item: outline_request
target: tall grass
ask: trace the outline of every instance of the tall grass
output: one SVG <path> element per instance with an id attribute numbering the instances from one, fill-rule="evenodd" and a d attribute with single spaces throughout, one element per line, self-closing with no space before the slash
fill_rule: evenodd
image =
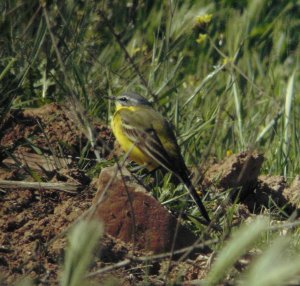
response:
<path id="1" fill-rule="evenodd" d="M 1 40 L 3 48 L 1 52 L 1 72 L 0 77 L 2 100 L 7 99 L 14 107 L 38 106 L 50 101 L 62 101 L 73 93 L 92 116 L 107 122 L 107 103 L 101 95 L 118 94 L 125 90 L 135 90 L 155 99 L 155 103 L 176 126 L 180 138 L 182 134 L 182 148 L 189 158 L 196 158 L 196 163 L 201 163 L 201 155 L 205 150 L 216 121 L 216 110 L 218 110 L 221 123 L 210 150 L 211 155 L 222 159 L 228 149 L 237 152 L 254 146 L 266 153 L 265 171 L 291 177 L 300 170 L 297 160 L 287 160 L 281 138 L 286 138 L 285 115 L 280 112 L 285 103 L 285 92 L 288 88 L 288 79 L 295 70 L 294 91 L 298 91 L 299 44 L 296 36 L 298 27 L 299 5 L 291 0 L 278 4 L 268 1 L 247 1 L 235 6 L 229 1 L 212 2 L 208 1 L 174 1 L 163 3 L 138 2 L 137 7 L 125 3 L 103 2 L 99 3 L 68 1 L 64 4 L 56 2 L 42 6 L 39 2 L 15 0 L 2 2 Z M 299 150 L 299 135 L 296 127 L 299 113 L 292 101 L 289 113 L 290 150 Z M 208 13 L 212 14 L 212 21 L 203 28 L 196 25 L 195 18 Z M 201 32 L 208 36 L 200 45 L 195 41 Z M 106 17 L 117 37 L 112 32 L 102 15 Z M 49 15 L 49 26 L 46 21 L 45 10 Z M 142 77 L 148 83 L 145 87 Z M 296 95 L 290 100 L 297 101 Z M 275 118 L 277 124 L 271 124 Z M 131 59 L 126 58 L 126 51 Z"/>
<path id="2" fill-rule="evenodd" d="M 235 152 L 256 148 L 262 152 L 266 158 L 263 168 L 263 173 L 283 175 L 290 180 L 300 171 L 299 144 L 300 117 L 299 100 L 299 58 L 300 52 L 298 32 L 300 28 L 300 1 L 205 1 L 45 1 L 5 0 L 0 3 L 1 16 L 0 21 L 0 122 L 11 108 L 34 107 L 50 102 L 80 103 L 83 111 L 97 120 L 108 123 L 112 110 L 104 95 L 117 95 L 127 90 L 137 91 L 154 101 L 154 105 L 174 124 L 186 163 L 206 166 L 206 159 L 210 157 L 222 159 L 228 150 Z M 155 194 L 165 203 L 175 203 L 174 198 L 179 199 L 182 193 L 180 187 L 172 187 L 169 182 L 169 176 L 164 176 L 163 187 L 155 187 Z M 253 266 L 249 271 L 248 285 L 253 284 L 255 274 L 260 272 Z M 87 134 L 92 134 L 88 120 L 82 124 L 88 129 Z M 211 20 L 206 22 L 200 16 L 211 15 Z M 262 259 L 256 263 L 270 269 Z M 275 276 L 269 275 L 265 281 L 273 281 Z M 285 246 L 279 241 L 280 254 Z M 273 285 L 268 282 L 261 281 L 261 285 Z M 277 253 L 275 249 L 271 248 L 271 253 Z M 266 254 L 271 262 L 272 255 Z"/>

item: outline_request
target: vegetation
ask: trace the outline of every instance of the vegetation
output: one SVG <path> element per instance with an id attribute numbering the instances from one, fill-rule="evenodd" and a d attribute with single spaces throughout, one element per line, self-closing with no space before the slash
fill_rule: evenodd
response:
<path id="1" fill-rule="evenodd" d="M 114 108 L 105 96 L 118 95 L 124 91 L 135 91 L 144 95 L 153 101 L 155 106 L 170 120 L 175 127 L 184 157 L 188 165 L 201 165 L 204 169 L 209 158 L 223 159 L 229 153 L 258 149 L 266 158 L 263 168 L 264 174 L 283 175 L 290 181 L 300 172 L 300 115 L 299 78 L 300 46 L 299 42 L 300 18 L 300 2 L 263 0 L 181 1 L 89 1 L 1 0 L 0 5 L 0 122 L 12 108 L 38 107 L 50 102 L 68 103 L 82 116 L 82 127 L 93 145 L 94 140 L 89 131 L 91 117 L 107 124 Z M 286 241 L 277 238 L 281 233 L 282 227 L 274 228 L 270 227 L 272 219 L 278 218 L 279 209 L 275 213 L 265 212 L 271 218 L 268 223 L 259 221 L 252 227 L 253 237 L 247 237 L 247 231 L 239 230 L 239 236 L 226 245 L 225 236 L 232 231 L 224 218 L 223 233 L 212 233 L 221 240 L 215 248 L 220 251 L 220 262 L 213 266 L 206 282 L 209 286 L 231 274 L 232 265 L 248 248 L 260 245 L 266 249 L 265 253 L 250 267 L 240 283 L 246 285 L 281 285 L 299 273 L 299 256 L 290 254 L 298 249 L 299 229 L 287 227 Z M 185 204 L 180 186 L 176 187 L 169 182 L 169 175 L 165 175 L 152 191 L 158 199 L 175 210 Z M 189 222 L 196 233 L 203 233 L 205 228 L 196 222 Z M 222 264 L 222 257 L 232 253 L 232 249 L 239 250 Z M 61 279 L 66 286 L 74 278 L 67 276 Z M 81 164 L 80 168 L 91 173 L 91 167 Z M 87 146 L 83 146 L 81 154 L 84 158 Z M 289 260 L 288 268 L 279 264 Z M 69 254 L 68 260 L 77 259 L 75 255 Z M 69 270 L 65 275 L 73 274 Z"/>

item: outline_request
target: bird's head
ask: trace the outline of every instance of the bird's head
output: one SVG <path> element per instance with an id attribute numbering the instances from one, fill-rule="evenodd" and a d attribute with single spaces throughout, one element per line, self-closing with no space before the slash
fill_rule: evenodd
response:
<path id="1" fill-rule="evenodd" d="M 115 101 L 117 109 L 126 106 L 131 107 L 140 106 L 147 107 L 145 106 L 151 107 L 151 103 L 145 98 L 138 94 L 133 92 L 127 92 L 120 95 L 121 96 L 113 97 L 109 97 L 109 99 L 111 99 Z"/>

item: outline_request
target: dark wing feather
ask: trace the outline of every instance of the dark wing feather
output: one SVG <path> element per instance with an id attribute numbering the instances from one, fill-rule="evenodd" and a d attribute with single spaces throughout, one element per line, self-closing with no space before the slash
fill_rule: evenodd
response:
<path id="1" fill-rule="evenodd" d="M 179 176 L 178 169 L 185 169 L 185 165 L 182 158 L 174 135 L 166 120 L 157 112 L 154 109 L 142 108 L 134 112 L 126 110 L 121 110 L 122 127 L 125 135 L 143 152 L 160 165 Z M 169 149 L 166 149 L 162 140 L 167 141 Z M 179 162 L 181 166 L 177 163 Z"/>

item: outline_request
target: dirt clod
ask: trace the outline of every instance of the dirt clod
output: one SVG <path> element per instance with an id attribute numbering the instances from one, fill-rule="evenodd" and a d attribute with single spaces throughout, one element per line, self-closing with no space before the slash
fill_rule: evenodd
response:
<path id="1" fill-rule="evenodd" d="M 283 195 L 285 198 L 287 200 L 295 207 L 298 209 L 300 208 L 300 175 L 296 176 L 290 186 L 290 187 L 284 189 L 283 191 Z"/>
<path id="2" fill-rule="evenodd" d="M 129 180 L 131 175 L 124 169 L 122 169 L 123 179 L 119 171 L 116 175 L 116 167 L 110 167 L 102 170 L 99 178 L 95 183 L 95 187 L 98 191 L 95 197 L 94 203 L 97 207 L 95 214 L 98 219 L 104 221 L 106 232 L 113 236 L 122 240 L 136 245 L 140 249 L 150 250 L 156 253 L 168 251 L 171 249 L 176 229 L 177 221 L 170 213 L 141 186 Z M 187 229 L 179 225 L 176 243 L 176 247 L 179 248 L 190 245 L 196 240 L 196 237 Z M 110 181 L 112 181 L 105 193 L 103 193 Z M 102 198 L 100 203 L 97 202 Z"/>
<path id="3" fill-rule="evenodd" d="M 260 154 L 256 152 L 243 152 L 239 154 L 234 154 L 224 159 L 223 162 L 217 163 L 211 166 L 207 171 L 205 177 L 207 180 L 213 183 L 217 186 L 219 190 L 223 190 L 232 189 L 232 198 L 234 199 L 238 192 L 240 197 L 246 196 L 249 191 L 253 190 L 253 189 L 257 183 L 257 179 L 260 171 L 261 166 L 265 158 Z"/>

